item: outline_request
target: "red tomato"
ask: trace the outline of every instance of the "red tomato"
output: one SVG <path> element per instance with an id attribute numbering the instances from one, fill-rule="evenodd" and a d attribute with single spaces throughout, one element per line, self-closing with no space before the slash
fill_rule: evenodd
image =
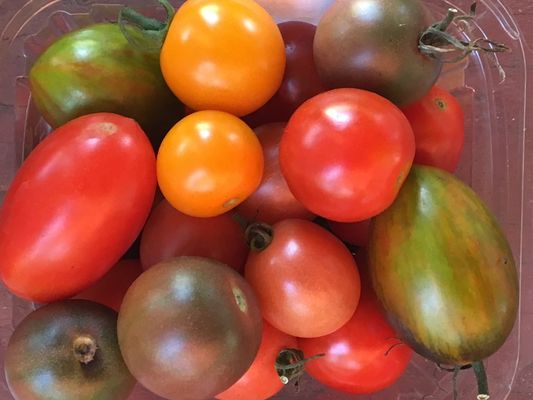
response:
<path id="1" fill-rule="evenodd" d="M 19 170 L 8 192 L 0 213 L 0 272 L 2 280 L 13 293 L 21 297 L 43 303 L 71 297 L 102 277 L 121 257 L 139 234 L 150 211 L 156 187 L 156 169 L 154 152 L 147 137 L 135 121 L 115 114 L 101 113 L 80 117 L 58 128 L 36 147 Z"/>
<path id="2" fill-rule="evenodd" d="M 140 248 L 140 256 L 142 265 L 145 270 L 162 261 L 179 256 L 200 256 L 215 259 L 239 271 L 243 269 L 248 252 L 243 230 L 237 221 L 229 214 L 224 214 L 214 217 L 204 218 L 188 216 L 174 209 L 166 200 L 162 200 L 156 207 L 148 219 L 142 234 Z"/>
<path id="3" fill-rule="evenodd" d="M 417 102 L 407 107 L 402 110 L 411 124 L 415 137 L 416 146 L 415 163 L 437 167 L 454 173 L 459 163 L 464 143 L 464 112 L 458 100 L 450 93 L 435 85 L 427 95 Z"/>
<path id="4" fill-rule="evenodd" d="M 319 338 L 303 339 L 298 339 L 299 347 L 306 356 L 325 353 L 324 357 L 306 363 L 306 372 L 320 382 L 332 388 L 346 392 L 359 394 L 376 392 L 393 384 L 405 371 L 412 357 L 413 352 L 410 347 L 401 343 L 396 337 L 396 333 L 387 321 L 383 313 L 376 297 L 372 290 L 370 281 L 366 278 L 362 268 L 362 285 L 361 298 L 357 309 L 349 322 L 335 332 Z"/>
<path id="5" fill-rule="evenodd" d="M 306 22 L 290 21 L 278 25 L 285 44 L 286 66 L 283 80 L 280 87 L 274 96 L 260 109 L 244 118 L 250 126 L 255 127 L 272 122 L 288 121 L 293 112 L 306 100 L 326 90 L 316 70 L 313 55 L 313 42 L 316 29 L 315 25 Z"/>
<path id="6" fill-rule="evenodd" d="M 266 222 L 264 223 L 272 224 L 283 219 L 292 218 L 312 219 L 315 216 L 309 211 L 298 201 L 294 197 L 290 191 L 279 167 L 279 143 L 285 127 L 286 123 L 272 123 L 256 128 L 255 131 L 263 149 L 263 154 L 265 162 L 265 166 L 262 181 L 258 189 L 242 203 L 237 208 L 237 212 L 249 221 Z"/>
<path id="7" fill-rule="evenodd" d="M 283 332 L 298 337 L 313 337 L 322 336 L 332 332 L 344 325 L 352 316 L 357 306 L 360 292 L 360 280 L 356 264 L 351 254 L 341 241 L 325 229 L 309 221 L 294 219 L 287 219 L 272 225 L 272 240 L 262 251 L 252 250 L 249 254 L 245 269 L 245 276 L 255 290 L 259 300 L 264 319 Z M 258 243 L 262 242 L 257 235 Z"/>
<path id="8" fill-rule="evenodd" d="M 130 259 L 131 260 L 121 260 L 106 274 L 91 286 L 78 294 L 75 298 L 93 301 L 110 307 L 118 312 L 125 294 L 133 282 L 139 277 L 143 270 L 139 261 Z"/>
<path id="9" fill-rule="evenodd" d="M 263 330 L 261 344 L 254 361 L 248 370 L 234 385 L 215 397 L 220 400 L 264 400 L 273 396 L 281 390 L 284 386 L 275 368 L 276 360 L 280 352 L 285 349 L 295 349 L 297 345 L 297 339 L 278 330 L 265 321 L 263 321 Z"/>
<path id="10" fill-rule="evenodd" d="M 293 115 L 288 123 L 280 144 L 280 166 L 292 193 L 309 210 L 327 219 L 343 222 L 354 222 L 367 219 L 380 213 L 393 202 L 412 165 L 415 150 L 414 135 L 407 119 L 399 109 L 389 101 L 378 95 L 361 89 L 337 89 L 320 94 L 305 102 Z"/>
<path id="11" fill-rule="evenodd" d="M 345 223 L 333 221 L 328 221 L 328 224 L 331 230 L 337 237 L 345 242 L 355 246 L 365 247 L 368 245 L 370 225 L 371 221 L 370 219 L 358 222 L 350 223 Z"/>

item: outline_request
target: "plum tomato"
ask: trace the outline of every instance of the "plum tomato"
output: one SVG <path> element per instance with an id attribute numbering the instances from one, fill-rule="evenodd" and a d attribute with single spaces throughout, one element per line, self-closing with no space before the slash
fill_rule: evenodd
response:
<path id="1" fill-rule="evenodd" d="M 245 276 L 257 294 L 264 319 L 278 329 L 290 335 L 298 337 L 314 337 L 326 335 L 338 329 L 350 319 L 358 304 L 360 292 L 360 279 L 356 263 L 351 254 L 341 241 L 328 231 L 310 221 L 295 219 L 286 219 L 275 224 L 271 227 L 261 224 L 251 225 L 246 232 L 252 248 L 249 254 L 245 269 Z"/>

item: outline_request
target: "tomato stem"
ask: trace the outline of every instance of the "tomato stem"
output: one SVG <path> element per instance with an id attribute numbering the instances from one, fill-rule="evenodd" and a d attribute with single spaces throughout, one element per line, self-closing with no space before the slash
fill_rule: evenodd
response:
<path id="1" fill-rule="evenodd" d="M 477 400 L 487 400 L 490 398 L 489 393 L 488 382 L 486 372 L 482 361 L 477 361 L 472 364 L 475 374 L 477 382 L 478 387 L 478 391 Z"/>
<path id="2" fill-rule="evenodd" d="M 148 17 L 129 7 L 125 7 L 120 10 L 118 18 L 118 24 L 123 34 L 130 44 L 140 50 L 159 50 L 163 43 L 171 21 L 176 11 L 167 0 L 157 0 L 164 8 L 166 12 L 166 17 L 164 21 Z M 133 34 L 132 30 L 128 30 L 127 25 L 136 28 L 138 35 Z"/>
<path id="3" fill-rule="evenodd" d="M 476 51 L 487 52 L 492 53 L 508 51 L 510 49 L 504 44 L 498 43 L 484 38 L 480 38 L 470 41 L 465 41 L 458 39 L 446 31 L 452 22 L 463 21 L 469 21 L 475 18 L 477 4 L 475 1 L 471 6 L 469 14 L 460 15 L 457 9 L 453 8 L 449 8 L 446 16 L 440 21 L 427 28 L 422 34 L 419 39 L 419 48 L 421 52 L 444 63 L 455 63 L 467 57 L 471 52 Z"/>
<path id="4" fill-rule="evenodd" d="M 303 374 L 305 368 L 305 364 L 311 361 L 325 356 L 325 354 L 318 354 L 308 358 L 304 358 L 304 353 L 298 349 L 283 349 L 279 354 L 276 360 L 275 367 L 282 383 L 287 384 L 292 381 L 298 380 Z"/>
<path id="5" fill-rule="evenodd" d="M 254 223 L 249 225 L 246 229 L 245 234 L 246 240 L 251 250 L 256 251 L 261 251 L 265 249 L 269 246 L 273 239 L 273 230 L 271 226 L 267 224 L 263 223 Z"/>
<path id="6" fill-rule="evenodd" d="M 86 365 L 93 361 L 98 347 L 95 340 L 92 336 L 88 335 L 83 335 L 76 338 L 73 343 L 73 351 L 76 358 L 79 362 Z"/>

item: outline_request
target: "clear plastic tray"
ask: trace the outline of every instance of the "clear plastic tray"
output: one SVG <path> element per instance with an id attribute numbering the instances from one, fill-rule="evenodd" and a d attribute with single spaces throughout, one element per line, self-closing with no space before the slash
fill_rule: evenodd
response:
<path id="1" fill-rule="evenodd" d="M 525 184 L 533 181 L 533 173 L 525 169 L 533 144 L 526 141 L 527 59 L 533 61 L 533 56 L 516 21 L 517 17 L 531 12 L 531 0 L 516 0 L 512 1 L 478 0 L 478 15 L 474 24 L 454 26 L 456 33 L 471 38 L 485 36 L 508 45 L 512 51 L 496 56 L 471 55 L 467 61 L 446 68 L 439 82 L 457 96 L 465 108 L 467 133 L 464 152 L 458 175 L 472 186 L 493 210 L 509 238 L 520 270 L 522 287 L 520 317 L 511 336 L 501 350 L 487 361 L 492 398 L 518 400 L 533 399 L 533 385 L 528 378 L 533 374 L 533 346 L 527 341 L 533 330 L 533 317 L 530 305 L 533 301 L 533 251 L 531 247 L 532 193 Z M 41 119 L 32 102 L 27 79 L 28 70 L 40 52 L 63 33 L 95 22 L 115 20 L 121 5 L 125 3 L 156 15 L 161 12 L 155 0 L 106 1 L 84 0 L 0 0 L 0 203 L 21 161 L 50 130 L 49 126 Z M 435 365 L 416 356 L 405 375 L 391 388 L 370 396 L 352 396 L 329 390 L 307 377 L 301 379 L 299 393 L 290 385 L 275 398 L 281 399 L 338 400 L 351 399 L 398 400 L 443 400 L 452 398 L 452 375 L 438 369 Z M 314 23 L 332 0 L 259 0 L 279 22 L 286 20 L 302 20 Z M 13 297 L 1 286 L 0 291 L 0 356 L 2 360 L 7 341 L 15 326 L 32 309 L 32 305 Z M 467 12 L 472 0 L 425 0 L 438 18 L 451 6 Z M 476 390 L 472 371 L 465 371 L 459 375 L 459 399 L 475 399 Z M 158 398 L 138 386 L 131 400 L 147 400 Z M 0 382 L 0 399 L 12 399 L 2 375 Z"/>

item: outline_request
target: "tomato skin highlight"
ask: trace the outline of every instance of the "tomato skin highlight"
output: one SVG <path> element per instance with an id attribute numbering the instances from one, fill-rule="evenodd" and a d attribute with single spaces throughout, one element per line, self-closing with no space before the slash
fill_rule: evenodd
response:
<path id="1" fill-rule="evenodd" d="M 141 231 L 150 211 L 156 188 L 155 155 L 148 139 L 135 121 L 115 114 L 100 113 L 80 117 L 58 128 L 39 144 L 22 165 L 10 187 L 0 211 L 0 275 L 7 287 L 15 294 L 26 299 L 44 303 L 71 297 L 102 277 L 123 255 Z"/>
<path id="2" fill-rule="evenodd" d="M 286 59 L 282 36 L 275 22 L 269 14 L 253 0 L 188 0 L 177 11 L 172 21 L 161 50 L 160 62 L 163 75 L 170 88 L 179 99 L 194 110 L 216 110 L 225 111 L 238 116 L 246 115 L 260 108 L 274 95 L 282 81 Z"/>
<path id="3" fill-rule="evenodd" d="M 415 103 L 401 109 L 411 124 L 415 136 L 416 150 L 414 162 L 418 164 L 437 167 L 452 173 L 457 169 L 463 149 L 465 125 L 464 112 L 458 100 L 449 92 L 437 86 L 433 86 L 427 95 Z"/>
<path id="4" fill-rule="evenodd" d="M 264 161 L 260 143 L 253 131 L 242 120 L 226 112 L 214 111 L 200 111 L 189 115 L 177 123 L 164 138 L 157 156 L 157 175 L 159 186 L 164 196 L 173 207 L 186 214 L 197 217 L 213 217 L 227 212 L 238 205 L 254 192 L 261 182 L 264 166 Z"/>
<path id="5" fill-rule="evenodd" d="M 245 267 L 245 277 L 254 289 L 259 300 L 263 318 L 279 330 L 296 337 L 316 337 L 328 334 L 339 328 L 351 318 L 358 304 L 360 292 L 360 279 L 356 263 L 350 252 L 339 239 L 323 228 L 307 220 L 287 219 L 272 225 L 272 241 L 264 250 L 251 250 Z"/>
<path id="6" fill-rule="evenodd" d="M 215 397 L 220 400 L 265 400 L 273 396 L 281 390 L 284 386 L 275 368 L 276 359 L 281 351 L 285 349 L 295 349 L 297 346 L 297 339 L 280 331 L 272 326 L 267 322 L 263 320 L 263 331 L 261 343 L 258 352 L 254 361 L 248 370 L 235 384 L 225 391 Z"/>
<path id="7" fill-rule="evenodd" d="M 280 144 L 280 164 L 282 172 L 293 195 L 310 211 L 327 219 L 342 222 L 355 222 L 371 218 L 386 209 L 394 200 L 411 167 L 415 152 L 414 136 L 409 122 L 400 109 L 386 99 L 374 93 L 363 90 L 346 88 L 328 91 L 311 98 L 299 107 L 289 120 Z"/>
<path id="8" fill-rule="evenodd" d="M 143 230 L 140 247 L 140 256 L 143 269 L 148 269 L 158 263 L 177 256 L 200 256 L 217 260 L 239 271 L 243 270 L 248 252 L 243 229 L 234 217 L 228 213 L 214 217 L 206 218 L 191 217 L 176 210 L 167 201 L 163 199 L 152 212 Z"/>

